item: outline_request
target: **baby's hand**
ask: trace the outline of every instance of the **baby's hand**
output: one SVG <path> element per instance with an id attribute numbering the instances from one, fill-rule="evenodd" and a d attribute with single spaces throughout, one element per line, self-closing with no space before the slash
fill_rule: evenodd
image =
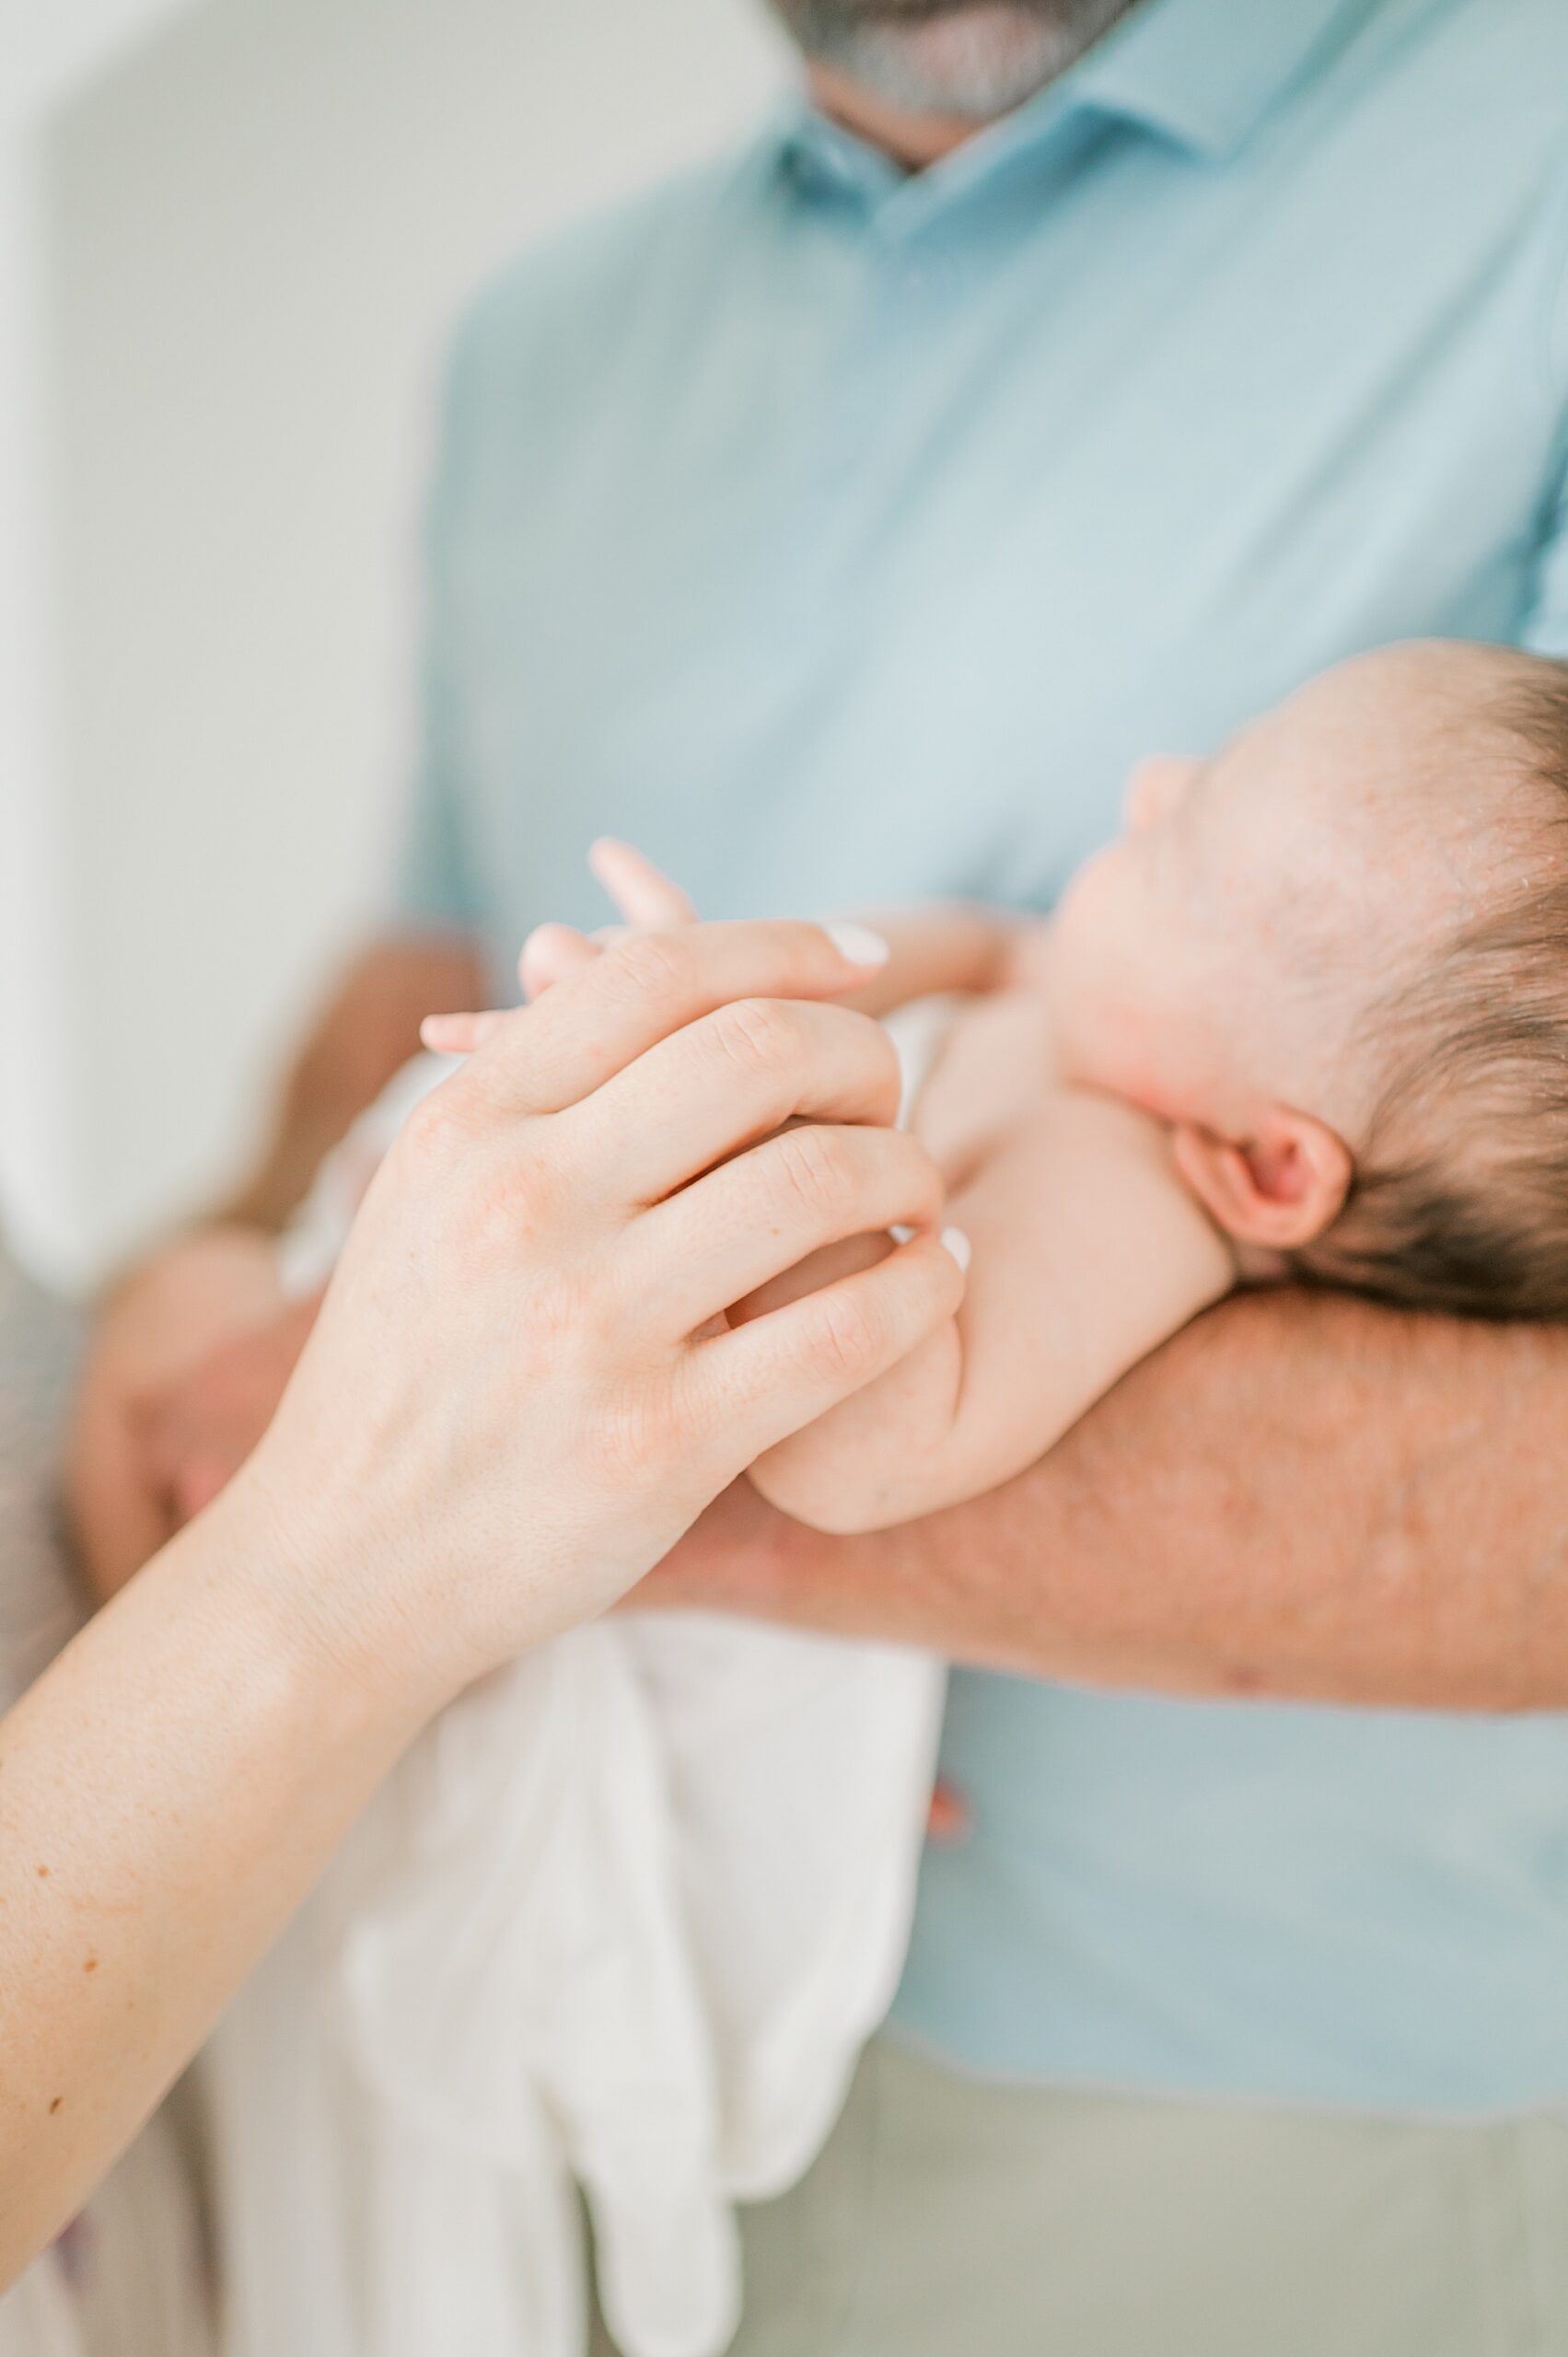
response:
<path id="1" fill-rule="evenodd" d="M 624 842 L 603 837 L 590 848 L 589 866 L 625 920 L 588 935 L 561 923 L 542 924 L 528 938 L 519 959 L 518 975 L 525 996 L 529 1002 L 631 934 L 670 932 L 700 922 L 691 900 L 642 853 Z M 464 1056 L 481 1046 L 505 1018 L 502 1012 L 429 1016 L 420 1028 L 424 1047 L 437 1052 Z M 889 958 L 889 946 L 880 934 L 855 923 L 834 923 L 825 928 L 852 963 L 865 969 L 865 982 L 851 985 L 840 994 L 850 1004 L 862 1001 L 873 976 L 879 976 Z"/>
<path id="2" fill-rule="evenodd" d="M 696 912 L 688 897 L 636 849 L 613 839 L 604 838 L 593 844 L 588 854 L 589 868 L 620 911 L 624 923 L 587 934 L 562 923 L 545 923 L 531 933 L 519 958 L 518 977 L 525 997 L 531 1002 L 563 977 L 590 962 L 630 931 L 654 932 L 674 930 L 696 922 Z M 481 1046 L 502 1018 L 499 1013 L 433 1016 L 425 1021 L 421 1035 L 425 1046 L 438 1052 L 465 1055 Z"/>
<path id="3" fill-rule="evenodd" d="M 621 914 L 622 923 L 598 929 L 591 936 L 562 924 L 547 924 L 537 929 L 525 945 L 519 962 L 519 979 L 530 1001 L 569 972 L 584 965 L 628 932 L 659 932 L 678 929 L 696 922 L 696 911 L 688 897 L 635 848 L 607 837 L 595 842 L 588 854 L 589 868 Z"/>

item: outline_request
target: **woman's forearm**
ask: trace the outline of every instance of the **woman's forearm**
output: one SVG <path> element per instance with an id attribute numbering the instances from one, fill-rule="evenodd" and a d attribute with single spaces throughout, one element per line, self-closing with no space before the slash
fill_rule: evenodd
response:
<path id="1" fill-rule="evenodd" d="M 722 1503 L 645 1592 L 648 1602 L 723 1605 L 806 1625 L 929 1644 L 957 1658 L 1089 1684 L 1202 1694 L 1314 1698 L 1361 1703 L 1500 1711 L 1568 1708 L 1568 1335 L 1552 1329 L 1484 1327 L 1394 1314 L 1328 1295 L 1260 1295 L 1226 1303 L 1126 1377 L 1036 1469 L 987 1498 L 907 1527 L 833 1540 L 786 1523 L 743 1492 Z"/>
<path id="2" fill-rule="evenodd" d="M 482 962 L 475 946 L 460 935 L 410 932 L 372 940 L 350 967 L 302 1046 L 285 1084 L 262 1158 L 221 1213 L 221 1221 L 276 1233 L 304 1199 L 322 1161 L 407 1061 L 418 1052 L 420 1022 L 426 1016 L 477 1004 L 483 995 Z"/>
<path id="3" fill-rule="evenodd" d="M 0 2284 L 9 2282 L 81 2203 L 192 2054 L 223 2004 L 284 1923 L 416 1724 L 418 1713 L 342 1671 L 299 1598 L 332 1567 L 281 1560 L 279 1538 L 261 1539 L 238 1492 L 176 1541 L 79 1636 L 0 1725 Z"/>

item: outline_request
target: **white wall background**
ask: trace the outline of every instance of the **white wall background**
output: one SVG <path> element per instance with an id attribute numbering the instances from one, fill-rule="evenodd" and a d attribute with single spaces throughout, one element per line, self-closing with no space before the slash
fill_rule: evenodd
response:
<path id="1" fill-rule="evenodd" d="M 67 997 L 59 796 L 49 789 L 57 784 L 52 579 L 53 509 L 42 369 L 44 273 L 40 204 L 43 125 L 72 87 L 187 3 L 179 0 L 0 0 L 0 1186 L 16 1198 L 40 1233 L 48 1228 L 64 1163 L 68 1116 L 58 1017 Z"/>
<path id="2" fill-rule="evenodd" d="M 51 1166 L 26 1172 L 35 1200 L 48 1199 L 49 1257 L 81 1274 L 224 1176 L 244 1146 L 281 1047 L 372 903 L 400 783 L 408 710 L 412 552 L 435 359 L 450 312 L 478 275 L 565 215 L 723 141 L 763 105 L 781 67 L 756 0 L 210 0 L 172 22 L 54 119 L 42 151 L 41 205 L 54 481 L 55 625 L 65 1003 L 52 1023 L 60 1114 Z"/>

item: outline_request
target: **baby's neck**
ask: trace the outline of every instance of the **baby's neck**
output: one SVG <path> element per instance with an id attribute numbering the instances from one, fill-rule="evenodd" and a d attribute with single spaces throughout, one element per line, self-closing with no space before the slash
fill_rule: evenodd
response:
<path id="1" fill-rule="evenodd" d="M 1293 1271 L 1290 1257 L 1286 1254 L 1226 1237 L 1226 1242 L 1234 1259 L 1238 1284 L 1250 1288 L 1283 1284 L 1290 1281 Z"/>

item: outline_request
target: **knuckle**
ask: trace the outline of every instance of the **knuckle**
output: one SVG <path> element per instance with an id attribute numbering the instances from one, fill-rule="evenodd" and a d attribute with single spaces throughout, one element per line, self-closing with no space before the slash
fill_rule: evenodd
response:
<path id="1" fill-rule="evenodd" d="M 527 1313 L 532 1351 L 546 1352 L 552 1364 L 561 1366 L 563 1353 L 589 1355 L 602 1326 L 593 1287 L 576 1273 L 556 1266 L 538 1271 L 528 1288 Z"/>
<path id="2" fill-rule="evenodd" d="M 563 1270 L 563 1204 L 568 1191 L 556 1169 L 536 1152 L 525 1157 L 483 1153 L 470 1145 L 467 1160 L 456 1177 L 445 1176 L 447 1248 L 465 1279 L 481 1283 L 528 1265 L 532 1295 L 542 1302 Z"/>
<path id="3" fill-rule="evenodd" d="M 593 970 L 606 977 L 610 985 L 633 999 L 651 998 L 665 1000 L 675 996 L 689 987 L 691 966 L 690 949 L 678 935 L 649 933 L 632 934 L 607 949 Z"/>
<path id="4" fill-rule="evenodd" d="M 542 1233 L 557 1225 L 564 1191 L 562 1177 L 552 1163 L 536 1151 L 521 1160 L 509 1157 L 475 1182 L 474 1215 L 481 1229 L 506 1249 L 516 1251 L 523 1243 L 535 1244 Z"/>
<path id="5" fill-rule="evenodd" d="M 603 1395 L 613 1408 L 624 1386 L 647 1390 L 649 1367 L 645 1320 L 640 1314 L 637 1271 L 602 1232 L 576 1225 L 571 1237 L 560 1231 L 571 1214 L 575 1190 L 569 1174 L 563 1171 L 551 1179 L 558 1235 L 543 1251 L 529 1248 L 526 1255 L 527 1319 L 534 1337 L 548 1340 L 552 1363 L 571 1369 L 587 1394 Z"/>
<path id="6" fill-rule="evenodd" d="M 751 999 L 732 1002 L 714 1012 L 708 1025 L 709 1041 L 722 1058 L 747 1074 L 774 1074 L 796 1065 L 799 1056 L 800 1027 L 791 1010 L 777 1003 Z"/>
<path id="7" fill-rule="evenodd" d="M 470 1145 L 475 1129 L 469 1101 L 470 1091 L 454 1080 L 442 1085 L 421 1101 L 408 1116 L 398 1142 L 405 1156 L 419 1164 L 427 1161 L 444 1162 L 457 1150 Z M 466 1072 L 459 1078 L 467 1082 L 471 1075 Z"/>
<path id="8" fill-rule="evenodd" d="M 656 1477 L 684 1461 L 692 1439 L 690 1418 L 668 1387 L 628 1386 L 603 1404 L 594 1420 L 591 1443 L 597 1469 L 607 1482 L 620 1486 L 642 1478 Z"/>
<path id="9" fill-rule="evenodd" d="M 773 1143 L 773 1151 L 781 1184 L 793 1202 L 813 1218 L 838 1213 L 850 1194 L 853 1177 L 852 1157 L 846 1144 L 820 1129 L 807 1125 L 787 1131 Z"/>
<path id="10" fill-rule="evenodd" d="M 813 1355 L 827 1371 L 846 1380 L 859 1379 L 880 1360 L 884 1341 L 883 1321 L 877 1310 L 865 1295 L 830 1294 L 821 1296 L 812 1332 Z"/>

